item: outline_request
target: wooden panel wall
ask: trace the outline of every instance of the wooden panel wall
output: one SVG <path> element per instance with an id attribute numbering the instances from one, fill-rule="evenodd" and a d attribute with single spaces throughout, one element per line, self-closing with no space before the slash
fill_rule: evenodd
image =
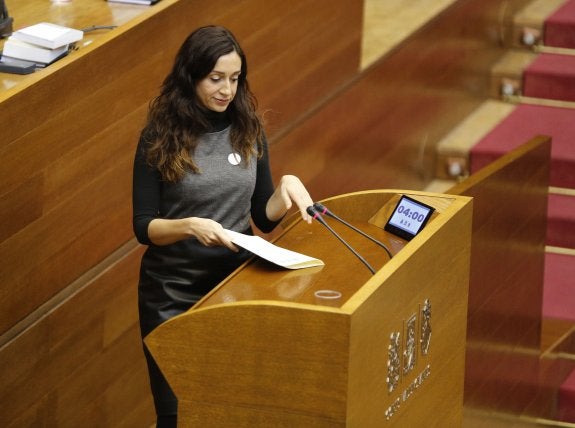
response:
<path id="1" fill-rule="evenodd" d="M 141 248 L 133 242 L 131 224 L 131 180 L 133 155 L 149 102 L 155 95 L 183 39 L 197 26 L 215 23 L 229 26 L 242 42 L 248 56 L 252 86 L 258 96 L 262 111 L 268 111 L 270 137 L 297 122 L 302 114 L 311 109 L 357 74 L 359 63 L 362 3 L 342 0 L 308 0 L 296 2 L 251 0 L 231 3 L 224 0 L 164 0 L 114 30 L 97 36 L 91 45 L 83 47 L 47 69 L 25 77 L 0 75 L 4 88 L 0 93 L 0 155 L 3 160 L 0 170 L 0 350 L 0 402 L 7 403 L 0 412 L 1 426 L 77 426 L 88 421 L 91 426 L 145 426 L 151 422 L 151 405 L 137 329 L 136 287 Z M 71 5 L 82 13 L 58 15 L 60 24 L 81 28 L 95 24 L 95 15 L 85 14 L 86 9 L 109 16 L 112 5 L 100 0 L 75 0 Z M 48 18 L 57 6 L 36 0 L 36 7 L 8 2 L 17 29 L 25 23 L 24 14 L 45 10 Z"/>

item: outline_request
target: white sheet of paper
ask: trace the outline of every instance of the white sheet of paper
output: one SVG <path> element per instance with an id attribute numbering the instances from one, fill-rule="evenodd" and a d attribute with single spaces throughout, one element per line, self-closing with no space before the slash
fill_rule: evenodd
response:
<path id="1" fill-rule="evenodd" d="M 325 264 L 321 260 L 286 249 L 275 245 L 258 236 L 247 235 L 236 232 L 230 230 L 226 230 L 235 244 L 277 265 L 290 269 L 298 269 L 316 266 L 322 266 Z"/>

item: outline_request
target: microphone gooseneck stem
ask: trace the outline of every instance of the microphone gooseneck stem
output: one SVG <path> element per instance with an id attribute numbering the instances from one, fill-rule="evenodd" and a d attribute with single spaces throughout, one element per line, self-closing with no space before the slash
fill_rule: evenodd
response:
<path id="1" fill-rule="evenodd" d="M 365 237 L 380 246 L 385 250 L 389 257 L 389 259 L 393 257 L 390 251 L 386 245 L 372 237 L 346 221 L 342 219 L 330 211 L 323 205 L 319 203 L 314 203 L 314 208 L 322 214 L 327 215 L 331 217 Z"/>
<path id="2" fill-rule="evenodd" d="M 310 215 L 326 228 L 343 244 L 370 270 L 372 274 L 375 274 L 375 271 L 371 265 L 355 250 L 324 221 L 320 213 L 316 211 L 313 207 L 309 206 L 307 210 Z"/>

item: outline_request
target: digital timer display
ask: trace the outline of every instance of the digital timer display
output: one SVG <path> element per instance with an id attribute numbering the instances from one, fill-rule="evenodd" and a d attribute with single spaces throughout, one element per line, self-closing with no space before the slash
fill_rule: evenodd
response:
<path id="1" fill-rule="evenodd" d="M 392 214 L 384 228 L 385 230 L 395 234 L 405 239 L 410 240 L 420 232 L 431 216 L 434 211 L 433 208 L 404 195 L 400 199 Z"/>

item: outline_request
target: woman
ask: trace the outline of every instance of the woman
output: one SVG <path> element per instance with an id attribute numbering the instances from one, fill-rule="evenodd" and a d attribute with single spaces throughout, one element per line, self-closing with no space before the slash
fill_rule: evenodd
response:
<path id="1" fill-rule="evenodd" d="M 225 229 L 250 234 L 250 218 L 261 231 L 270 232 L 295 203 L 304 220 L 312 222 L 305 209 L 314 203 L 300 180 L 294 176 L 283 176 L 275 190 L 271 178 L 266 140 L 261 122 L 256 113 L 256 101 L 249 89 L 245 56 L 235 37 L 224 27 L 209 26 L 200 28 L 188 36 L 177 54 L 173 68 L 163 83 L 160 94 L 151 104 L 147 124 L 142 132 L 135 157 L 133 189 L 134 230 L 138 241 L 149 246 L 142 259 L 139 286 L 139 309 L 142 338 L 163 322 L 187 310 L 249 257 L 250 253 L 233 245 Z M 159 427 L 176 426 L 177 400 L 148 352 L 144 349 L 146 356 Z"/>

